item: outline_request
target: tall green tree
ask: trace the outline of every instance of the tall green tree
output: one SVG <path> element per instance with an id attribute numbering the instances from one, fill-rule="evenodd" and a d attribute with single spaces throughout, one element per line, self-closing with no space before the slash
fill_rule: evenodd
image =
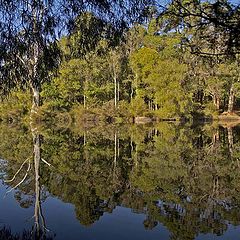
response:
<path id="1" fill-rule="evenodd" d="M 137 84 L 136 91 L 136 95 L 144 100 L 148 104 L 149 110 L 155 110 L 158 116 L 167 118 L 180 116 L 184 114 L 190 113 L 190 106 L 191 98 L 185 93 L 184 86 L 184 80 L 187 68 L 186 65 L 181 57 L 180 39 L 178 35 L 173 33 L 162 35 L 155 35 L 153 30 L 149 30 L 149 34 L 144 37 L 144 46 L 131 55 L 131 63 Z"/>

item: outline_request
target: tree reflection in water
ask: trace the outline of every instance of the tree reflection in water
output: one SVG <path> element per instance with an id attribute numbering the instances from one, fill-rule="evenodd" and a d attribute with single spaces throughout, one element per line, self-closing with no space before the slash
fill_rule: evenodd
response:
<path id="1" fill-rule="evenodd" d="M 88 226 L 100 219 L 104 212 L 112 212 L 116 206 L 122 206 L 130 208 L 136 213 L 144 213 L 146 217 L 142 225 L 147 229 L 153 229 L 159 224 L 165 225 L 171 233 L 171 239 L 193 239 L 201 233 L 213 233 L 217 235 L 225 234 L 229 224 L 240 226 L 240 207 L 239 186 L 240 176 L 239 165 L 240 149 L 239 128 L 223 127 L 207 125 L 202 126 L 180 125 L 164 123 L 160 123 L 155 126 L 116 126 L 98 127 L 90 129 L 41 129 L 42 138 L 37 131 L 32 131 L 33 145 L 29 146 L 30 132 L 27 128 L 23 131 L 10 129 L 6 135 L 6 130 L 0 129 L 0 133 L 5 141 L 0 144 L 0 150 L 4 158 L 9 160 L 5 170 L 8 176 L 15 179 L 8 183 L 13 187 L 20 182 L 14 197 L 25 207 L 35 204 L 35 220 L 34 231 L 38 234 L 47 231 L 41 208 L 41 203 L 47 196 L 47 191 L 65 202 L 72 203 L 75 207 L 76 216 L 80 223 Z M 33 168 L 28 171 L 28 159 L 31 146 L 34 150 Z M 16 148 L 12 149 L 6 147 L 7 143 Z M 35 195 L 35 203 L 31 196 Z"/>
<path id="2" fill-rule="evenodd" d="M 6 192 L 8 193 L 16 189 L 20 189 L 22 184 L 23 184 L 27 181 L 30 174 L 30 170 L 33 168 L 34 172 L 33 177 L 35 184 L 35 188 L 34 195 L 35 193 L 34 212 L 34 224 L 31 231 L 24 230 L 21 235 L 16 234 L 16 235 L 12 234 L 10 228 L 2 228 L 0 233 L 2 236 L 0 239 L 54 239 L 46 235 L 49 231 L 46 226 L 45 220 L 42 212 L 41 203 L 41 198 L 40 175 L 40 161 L 46 164 L 50 167 L 51 165 L 45 160 L 41 158 L 41 140 L 40 135 L 37 129 L 31 126 L 32 139 L 33 147 L 33 151 L 32 156 L 28 157 L 21 165 L 19 169 L 15 172 L 14 176 L 9 180 L 5 179 L 5 183 L 10 184 L 22 173 L 24 176 L 9 190 Z M 16 197 L 19 196 L 21 200 L 21 198 L 18 191 L 15 195 Z M 31 205 L 34 201 L 28 201 Z M 26 170 L 23 169 L 26 164 Z M 30 178 L 31 180 L 31 175 Z"/>

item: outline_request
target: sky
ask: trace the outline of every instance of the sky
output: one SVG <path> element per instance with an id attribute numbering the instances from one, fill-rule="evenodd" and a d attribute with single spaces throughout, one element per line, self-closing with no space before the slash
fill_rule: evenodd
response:
<path id="1" fill-rule="evenodd" d="M 240 0 L 231 0 L 232 3 L 238 5 L 236 4 L 240 4 Z"/>

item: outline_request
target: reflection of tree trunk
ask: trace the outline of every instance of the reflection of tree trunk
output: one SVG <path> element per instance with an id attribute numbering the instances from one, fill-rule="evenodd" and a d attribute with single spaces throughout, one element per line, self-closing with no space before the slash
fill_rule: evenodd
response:
<path id="1" fill-rule="evenodd" d="M 90 166 L 89 150 L 87 144 L 87 133 L 89 132 L 84 129 L 84 145 L 83 156 L 86 163 L 87 168 L 91 167 Z"/>
<path id="2" fill-rule="evenodd" d="M 231 127 L 229 127 L 227 128 L 228 134 L 228 143 L 230 156 L 232 157 L 233 153 L 233 131 Z"/>
<path id="3" fill-rule="evenodd" d="M 114 136 L 114 157 L 113 168 L 113 172 L 112 176 L 113 176 L 112 180 L 115 185 L 117 181 L 117 167 L 118 151 L 118 141 L 117 132 L 115 129 Z"/>
<path id="4" fill-rule="evenodd" d="M 234 98 L 234 87 L 232 83 L 230 90 L 229 97 L 228 106 L 228 110 L 229 114 L 231 112 L 233 112 Z"/>
<path id="5" fill-rule="evenodd" d="M 86 134 L 86 130 L 84 129 L 83 142 L 84 147 L 86 145 L 86 141 L 87 135 Z"/>
<path id="6" fill-rule="evenodd" d="M 207 218 L 212 215 L 214 214 L 214 207 L 216 203 L 216 199 L 218 199 L 219 195 L 219 187 L 220 189 L 219 182 L 219 177 L 217 176 L 213 176 L 212 181 L 212 189 L 211 193 L 210 193 L 204 196 L 208 196 L 207 202 L 207 206 L 205 210 L 204 211 L 204 217 Z"/>
<path id="7" fill-rule="evenodd" d="M 32 128 L 33 141 L 34 147 L 34 160 L 35 180 L 35 192 L 36 196 L 35 201 L 35 209 L 34 213 L 35 225 L 34 232 L 36 239 L 38 239 L 41 233 L 40 224 L 40 220 L 42 223 L 42 227 L 45 231 L 46 227 L 45 226 L 45 221 L 43 215 L 42 216 L 41 201 L 41 196 L 40 177 L 40 171 L 41 151 L 41 145 L 40 136 L 38 132 L 34 129 Z"/>
<path id="8" fill-rule="evenodd" d="M 201 104 L 203 104 L 204 98 L 204 94 L 203 90 L 198 90 L 197 93 L 197 101 Z"/>
<path id="9" fill-rule="evenodd" d="M 35 192 L 36 196 L 35 205 L 35 210 L 34 214 L 35 222 L 35 231 L 36 237 L 39 237 L 40 233 L 39 219 L 40 205 L 40 186 L 39 181 L 40 179 L 39 174 L 40 156 L 40 137 L 38 133 L 35 133 L 33 132 L 34 154 L 34 160 L 35 178 Z"/>
<path id="10" fill-rule="evenodd" d="M 135 149 L 134 158 L 135 168 L 139 167 L 138 166 L 138 145 L 136 145 Z"/>
<path id="11" fill-rule="evenodd" d="M 220 140 L 219 133 L 219 128 L 217 128 L 215 132 L 213 133 L 212 144 L 214 150 L 219 144 L 219 138 Z"/>
<path id="12" fill-rule="evenodd" d="M 34 228 L 34 233 L 35 237 L 32 239 L 39 239 L 40 234 L 44 233 L 45 235 L 45 230 L 47 230 L 45 226 L 45 222 L 44 218 L 42 214 L 41 203 L 41 199 L 40 178 L 40 162 L 42 161 L 49 166 L 52 166 L 47 161 L 41 158 L 41 148 L 40 136 L 36 128 L 34 128 L 31 123 L 31 128 L 33 139 L 33 157 L 32 155 L 24 161 L 20 167 L 11 180 L 7 180 L 4 182 L 12 182 L 21 171 L 26 163 L 28 163 L 28 167 L 26 172 L 22 180 L 10 190 L 6 193 L 10 192 L 15 189 L 23 183 L 26 179 L 31 168 L 32 162 L 31 163 L 32 156 L 34 159 L 35 181 L 35 204 L 34 217 L 35 221 Z M 40 222 L 41 220 L 41 224 L 40 226 Z M 43 228 L 44 232 L 42 230 Z"/>
<path id="13" fill-rule="evenodd" d="M 117 163 L 117 144 L 118 146 L 117 141 L 117 133 L 115 130 L 114 141 L 115 145 L 113 146 L 115 146 L 114 150 L 115 148 L 114 153 L 114 170 L 115 170 Z"/>
<path id="14" fill-rule="evenodd" d="M 130 143 L 131 149 L 131 158 L 133 153 L 134 148 L 133 143 L 133 134 L 131 133 Z"/>
<path id="15" fill-rule="evenodd" d="M 152 109 L 152 100 L 150 98 L 148 105 L 150 112 Z"/>
<path id="16" fill-rule="evenodd" d="M 202 149 L 204 145 L 203 137 L 202 133 L 197 139 L 196 145 L 198 149 Z"/>

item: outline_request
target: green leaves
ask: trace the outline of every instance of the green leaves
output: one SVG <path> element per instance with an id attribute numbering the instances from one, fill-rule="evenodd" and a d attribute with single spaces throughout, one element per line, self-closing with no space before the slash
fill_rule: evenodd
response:
<path id="1" fill-rule="evenodd" d="M 190 108 L 187 106 L 191 104 L 191 99 L 184 91 L 181 85 L 187 71 L 187 67 L 185 64 L 181 63 L 178 57 L 180 51 L 179 44 L 179 36 L 171 34 L 168 36 L 165 35 L 161 36 L 156 36 L 146 35 L 144 42 L 150 47 L 143 47 L 131 55 L 130 59 L 130 63 L 135 74 L 135 85 L 137 94 L 142 94 L 140 96 L 151 104 L 152 100 L 155 106 L 156 115 L 162 118 L 179 117 L 190 112 Z M 153 40 L 157 38 L 157 41 Z"/>

